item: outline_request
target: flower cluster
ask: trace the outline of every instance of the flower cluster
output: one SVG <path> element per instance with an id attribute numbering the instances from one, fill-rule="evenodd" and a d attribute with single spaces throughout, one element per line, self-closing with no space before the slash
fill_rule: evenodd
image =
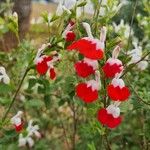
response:
<path id="1" fill-rule="evenodd" d="M 37 130 L 39 130 L 39 126 L 37 125 L 33 125 L 33 120 L 30 120 L 26 129 L 24 129 L 24 123 L 22 119 L 23 112 L 22 111 L 18 111 L 16 115 L 11 118 L 11 122 L 14 126 L 17 133 L 18 131 L 19 135 L 19 147 L 26 146 L 27 143 L 29 147 L 33 147 L 34 144 L 33 135 L 35 135 L 35 137 L 39 139 L 40 137 L 41 139 L 41 135 L 39 131 Z"/>
<path id="2" fill-rule="evenodd" d="M 106 34 L 106 27 L 102 27 L 101 31 L 100 40 L 99 39 L 95 39 L 92 35 L 91 29 L 89 24 L 85 23 L 83 23 L 83 27 L 84 27 L 88 35 L 88 37 L 84 37 L 74 42 L 69 46 L 67 47 L 68 51 L 75 50 L 76 50 L 85 57 L 84 58 L 84 59 L 77 62 L 74 66 L 78 76 L 85 78 L 91 75 L 95 75 L 95 79 L 80 83 L 76 86 L 76 95 L 82 100 L 87 103 L 95 102 L 98 98 L 98 90 L 100 90 L 101 86 L 100 76 L 99 69 L 98 60 L 102 59 L 104 55 L 105 44 Z M 129 98 L 130 94 L 128 87 L 126 87 L 124 82 L 121 78 L 122 73 L 124 68 L 122 62 L 118 58 L 119 53 L 120 51 L 120 47 L 116 46 L 112 53 L 112 57 L 107 60 L 105 64 L 102 68 L 104 75 L 104 79 L 111 78 L 113 78 L 110 84 L 106 87 L 108 97 L 116 103 L 112 104 L 106 108 L 103 108 L 98 111 L 98 119 L 100 123 L 107 126 L 110 128 L 114 128 L 118 126 L 121 122 L 120 111 L 119 106 L 121 102 L 126 100 Z"/>
<path id="3" fill-rule="evenodd" d="M 94 79 L 81 83 L 79 83 L 76 87 L 76 93 L 79 98 L 80 96 L 80 99 L 88 103 L 90 103 L 98 99 L 98 90 L 100 90 L 101 85 L 100 78 L 100 74 L 98 70 L 98 59 L 102 59 L 104 54 L 104 45 L 106 34 L 106 28 L 104 27 L 102 28 L 101 33 L 100 39 L 97 39 L 93 38 L 91 31 L 90 25 L 89 24 L 84 22 L 83 25 L 88 35 L 88 37 L 84 37 L 74 42 L 69 46 L 66 48 L 70 51 L 75 49 L 79 51 L 84 57 L 84 59 L 75 63 L 75 69 L 78 75 L 83 78 L 86 78 L 91 75 L 95 75 L 95 79 L 93 80 Z"/>
<path id="4" fill-rule="evenodd" d="M 45 55 L 43 53 L 46 48 L 50 48 L 51 46 L 51 44 L 49 43 L 47 44 L 43 44 L 41 48 L 38 50 L 35 60 L 34 60 L 36 67 L 37 72 L 41 75 L 45 75 L 48 72 L 51 79 L 54 80 L 56 77 L 56 73 L 54 67 L 54 63 L 60 60 L 60 55 L 56 54 L 58 53 L 56 52 L 52 55 L 51 56 Z"/>

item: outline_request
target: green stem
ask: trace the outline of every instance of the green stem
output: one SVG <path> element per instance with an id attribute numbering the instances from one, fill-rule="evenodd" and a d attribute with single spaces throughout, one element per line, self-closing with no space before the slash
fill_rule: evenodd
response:
<path id="1" fill-rule="evenodd" d="M 2 121 L 3 123 L 6 119 L 8 115 L 8 114 L 11 109 L 13 105 L 20 90 L 24 80 L 26 76 L 30 69 L 31 68 L 27 68 L 22 78 L 16 91 L 14 97 L 13 97 L 11 102 L 9 106 L 2 119 Z"/>
<path id="2" fill-rule="evenodd" d="M 138 0 L 136 0 L 133 10 L 132 16 L 130 24 L 130 28 L 128 40 L 127 46 L 126 51 L 127 49 L 126 54 L 127 54 L 128 49 L 130 45 L 129 42 L 130 44 L 131 36 L 131 32 L 133 24 L 136 11 Z"/>
<path id="3" fill-rule="evenodd" d="M 131 66 L 127 67 L 126 67 L 125 71 L 120 78 L 122 78 L 125 74 L 126 76 L 126 72 L 127 73 L 133 68 L 140 62 L 144 60 L 150 53 L 149 51 L 148 53 L 143 56 L 140 60 L 135 63 L 130 67 Z"/>

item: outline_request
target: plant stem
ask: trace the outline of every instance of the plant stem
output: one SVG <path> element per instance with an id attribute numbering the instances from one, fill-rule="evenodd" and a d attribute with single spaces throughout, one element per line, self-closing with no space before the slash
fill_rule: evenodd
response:
<path id="1" fill-rule="evenodd" d="M 125 71 L 120 78 L 122 78 L 127 72 L 128 74 L 128 70 L 129 71 L 133 68 L 140 62 L 146 58 L 150 53 L 149 51 L 148 53 L 143 56 L 140 60 L 133 64 L 133 66 L 129 67 L 131 66 L 127 67 L 126 67 Z"/>
<path id="2" fill-rule="evenodd" d="M 76 136 L 77 124 L 76 115 L 75 106 L 73 102 L 72 112 L 73 110 L 73 130 L 72 143 L 72 150 L 75 150 L 76 148 Z"/>
<path id="3" fill-rule="evenodd" d="M 63 130 L 65 138 L 66 143 L 68 148 L 68 150 L 70 150 L 70 146 L 67 138 L 67 133 L 64 125 L 62 120 L 60 119 L 59 118 L 61 125 L 61 126 Z M 58 116 L 60 116 L 60 115 L 57 109 L 54 110 L 56 111 Z"/>
<path id="4" fill-rule="evenodd" d="M 104 136 L 106 141 L 107 147 L 108 150 L 112 150 L 111 147 L 111 146 L 108 139 L 107 134 L 107 132 Z"/>
<path id="5" fill-rule="evenodd" d="M 26 76 L 30 69 L 31 68 L 27 68 L 21 80 L 15 93 L 9 106 L 2 119 L 2 123 L 3 122 L 6 120 L 7 116 L 13 105 L 20 90 L 24 80 Z"/>
<path id="6" fill-rule="evenodd" d="M 150 103 L 147 102 L 142 99 L 138 94 L 135 89 L 135 86 L 133 89 L 133 85 L 132 87 L 130 83 L 132 83 L 126 78 L 127 81 L 133 91 L 137 97 L 139 101 L 145 104 L 150 106 Z"/>
<path id="7" fill-rule="evenodd" d="M 127 49 L 126 54 L 127 56 L 127 52 L 130 44 L 129 45 L 131 37 L 131 32 L 132 28 L 135 15 L 137 6 L 138 0 L 136 0 L 135 3 L 133 10 L 132 16 L 130 24 L 130 28 L 128 40 L 127 46 L 126 51 Z"/>

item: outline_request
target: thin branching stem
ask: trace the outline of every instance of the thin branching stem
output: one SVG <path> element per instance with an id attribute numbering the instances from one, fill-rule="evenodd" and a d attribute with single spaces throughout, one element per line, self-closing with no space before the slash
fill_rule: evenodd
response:
<path id="1" fill-rule="evenodd" d="M 9 112 L 11 109 L 13 105 L 20 90 L 24 80 L 30 70 L 30 68 L 27 68 L 25 71 L 25 72 L 21 80 L 15 93 L 9 106 L 4 115 L 2 119 L 2 123 L 3 122 L 5 121 L 7 117 Z"/>

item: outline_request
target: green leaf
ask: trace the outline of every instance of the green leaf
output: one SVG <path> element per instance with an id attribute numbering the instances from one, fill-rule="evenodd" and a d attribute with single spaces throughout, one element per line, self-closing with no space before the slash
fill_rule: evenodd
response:
<path id="1" fill-rule="evenodd" d="M 0 94 L 4 94 L 8 93 L 12 91 L 12 87 L 11 86 L 6 84 L 0 83 Z"/>

